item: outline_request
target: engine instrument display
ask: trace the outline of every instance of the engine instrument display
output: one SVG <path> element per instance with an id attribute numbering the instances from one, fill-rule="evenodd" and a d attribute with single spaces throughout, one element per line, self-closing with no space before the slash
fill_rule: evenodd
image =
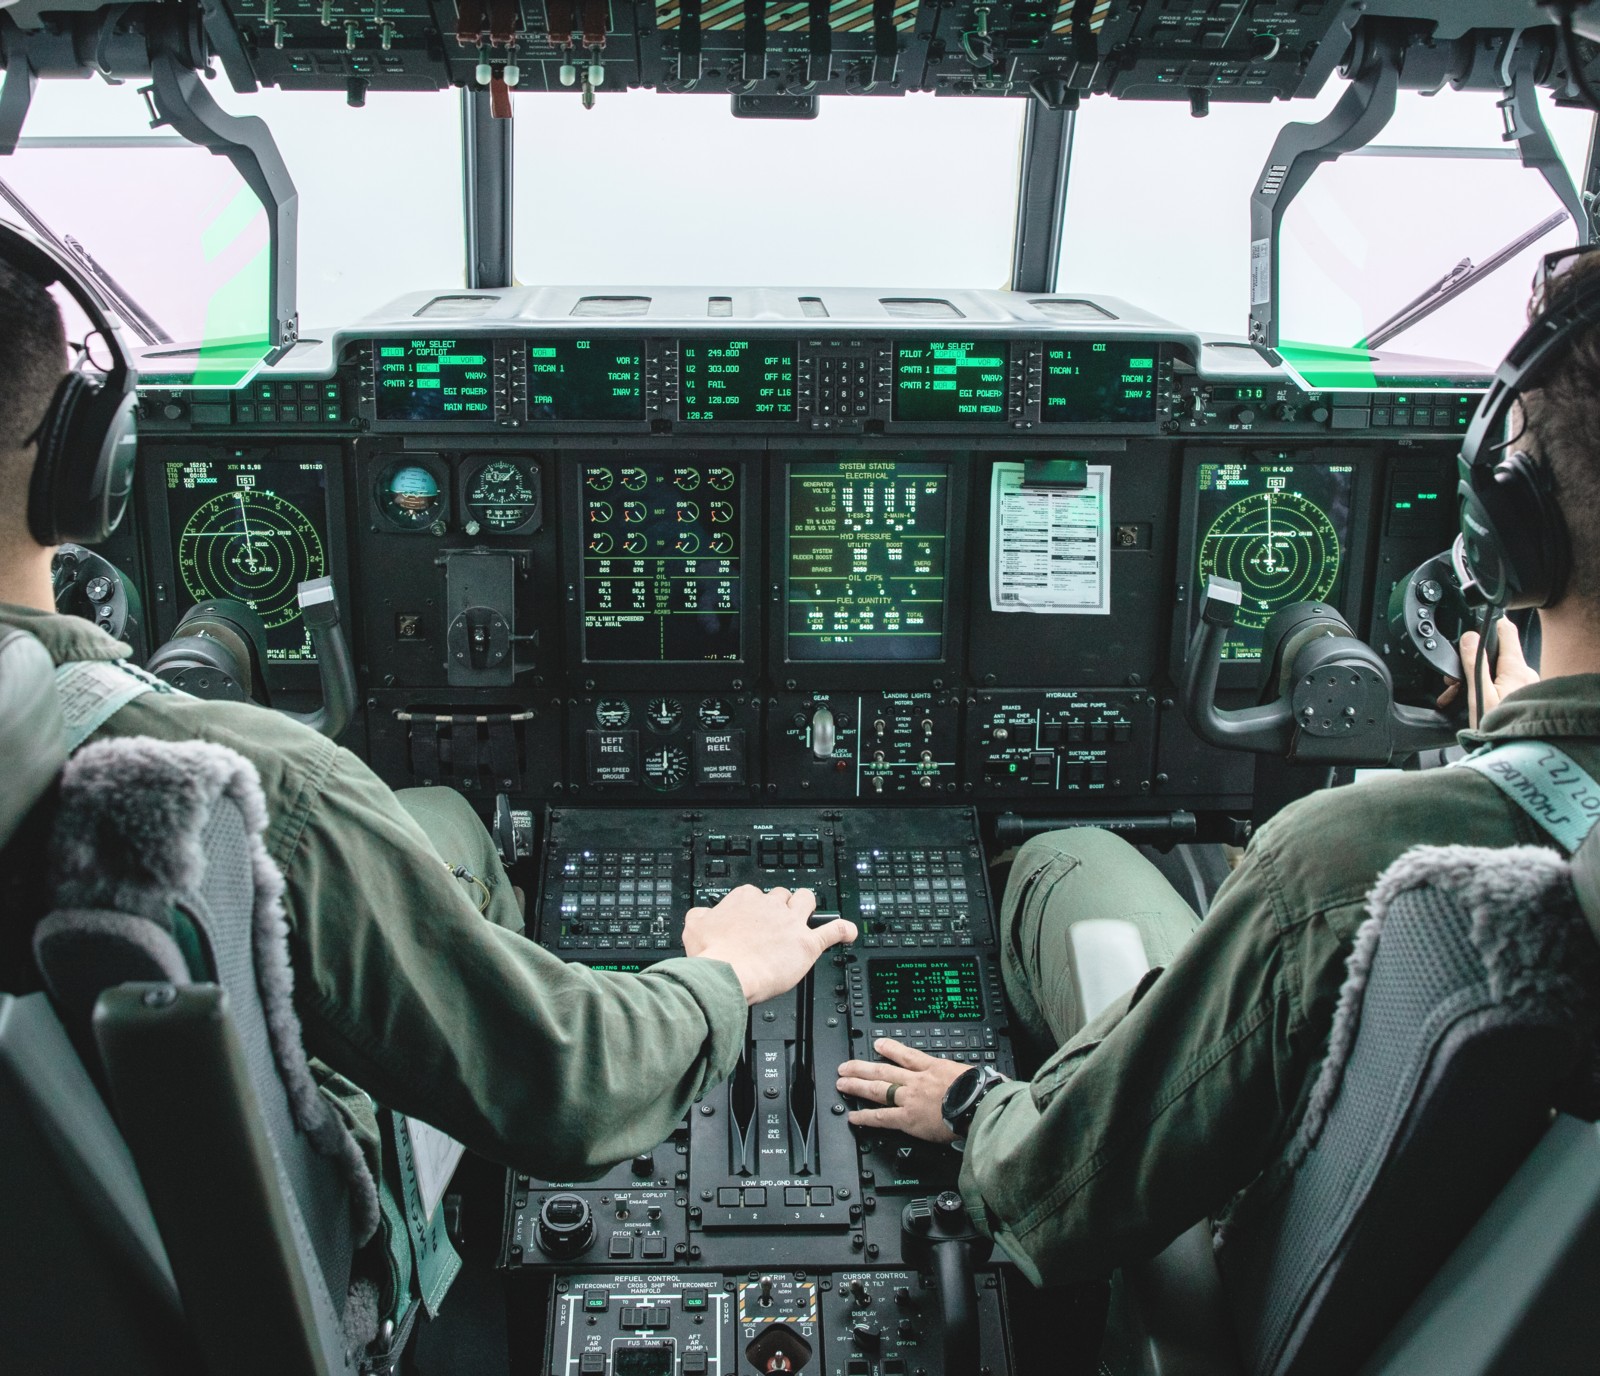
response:
<path id="1" fill-rule="evenodd" d="M 930 661 L 943 657 L 947 590 L 946 567 L 949 530 L 949 466 L 943 463 L 889 460 L 795 463 L 789 466 L 786 655 L 789 660 Z"/>
<path id="2" fill-rule="evenodd" d="M 495 418 L 492 341 L 445 338 L 376 341 L 373 348 L 376 389 L 376 415 L 379 420 L 422 421 L 481 421 Z"/>
<path id="3" fill-rule="evenodd" d="M 716 463 L 678 463 L 662 459 L 633 459 L 582 466 L 582 622 L 584 659 L 591 662 L 705 663 L 740 659 L 741 539 L 739 472 L 734 466 Z"/>
<path id="4" fill-rule="evenodd" d="M 209 599 L 230 599 L 245 603 L 260 616 L 266 629 L 269 661 L 312 662 L 315 658 L 297 600 L 298 583 L 327 574 L 325 481 L 322 462 L 269 461 L 265 462 L 193 460 L 167 462 L 164 476 L 180 591 L 180 610 Z"/>
<path id="5" fill-rule="evenodd" d="M 1275 611 L 1304 600 L 1338 602 L 1342 595 L 1351 524 L 1354 467 L 1324 464 L 1271 465 L 1203 463 L 1197 468 L 1198 587 L 1214 574 L 1240 582 L 1244 597 L 1221 653 L 1224 661 L 1259 662 L 1263 652 L 1263 631 Z"/>
<path id="6" fill-rule="evenodd" d="M 536 529 L 540 522 L 540 474 L 537 466 L 532 460 L 513 458 L 489 458 L 467 468 L 464 487 L 466 515 L 488 533 L 501 535 L 521 533 Z"/>
<path id="7" fill-rule="evenodd" d="M 894 419 L 915 422 L 982 421 L 999 422 L 1005 419 L 1008 363 L 1008 345 L 1002 341 L 898 342 L 895 349 L 894 392 Z"/>
<path id="8" fill-rule="evenodd" d="M 1096 341 L 1058 341 L 1045 344 L 1041 419 L 1046 422 L 1099 424 L 1153 422 L 1157 416 L 1157 363 L 1154 344 Z"/>
<path id="9" fill-rule="evenodd" d="M 793 341 L 743 340 L 684 341 L 681 347 L 681 419 L 694 422 L 792 419 L 795 414 L 794 384 L 796 353 Z"/>
<path id="10" fill-rule="evenodd" d="M 972 956 L 941 959 L 869 959 L 867 977 L 872 1020 L 881 1023 L 975 1021 L 983 1019 L 984 1009 L 978 960 Z"/>
<path id="11" fill-rule="evenodd" d="M 644 340 L 637 338 L 554 339 L 531 341 L 528 353 L 529 415 L 531 420 L 588 422 L 643 419 L 646 410 L 643 377 Z"/>

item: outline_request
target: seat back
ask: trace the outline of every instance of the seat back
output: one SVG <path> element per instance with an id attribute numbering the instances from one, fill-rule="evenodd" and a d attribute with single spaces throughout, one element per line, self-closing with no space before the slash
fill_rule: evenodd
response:
<path id="1" fill-rule="evenodd" d="M 353 1373 L 377 1323 L 375 1294 L 347 1302 L 353 1252 L 377 1227 L 377 1197 L 358 1148 L 317 1090 L 308 1069 L 293 1006 L 281 877 L 264 849 L 265 810 L 254 769 L 236 753 L 206 743 L 118 739 L 91 744 L 64 769 L 50 861 L 57 907 L 37 928 L 37 962 L 67 1019 L 89 1017 L 109 1093 L 160 1231 L 195 1342 L 212 1371 Z"/>
<path id="2" fill-rule="evenodd" d="M 1243 1199 L 1223 1232 L 1217 1256 L 1246 1371 L 1265 1376 L 1352 1372 L 1371 1353 L 1520 1165 L 1549 1126 L 1550 1112 L 1591 1057 L 1600 953 L 1578 907 L 1565 860 L 1533 846 L 1500 851 L 1445 846 L 1411 851 L 1382 877 L 1352 956 L 1327 1056 L 1298 1136 L 1283 1161 Z"/>

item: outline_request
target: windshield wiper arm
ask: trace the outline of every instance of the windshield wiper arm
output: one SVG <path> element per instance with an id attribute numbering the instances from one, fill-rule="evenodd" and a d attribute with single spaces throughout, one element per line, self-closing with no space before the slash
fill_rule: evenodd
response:
<path id="1" fill-rule="evenodd" d="M 1473 264 L 1470 258 L 1462 259 L 1434 284 L 1383 322 L 1352 348 L 1373 350 L 1417 324 L 1477 284 L 1570 217 L 1567 211 L 1561 210 L 1552 213 L 1536 225 L 1493 253 L 1482 264 Z"/>
<path id="2" fill-rule="evenodd" d="M 172 343 L 171 337 L 160 325 L 88 252 L 80 242 L 71 236 L 58 236 L 50 227 L 17 193 L 4 179 L 0 177 L 0 196 L 11 205 L 36 236 L 50 244 L 63 256 L 76 263 L 114 310 L 146 346 Z"/>

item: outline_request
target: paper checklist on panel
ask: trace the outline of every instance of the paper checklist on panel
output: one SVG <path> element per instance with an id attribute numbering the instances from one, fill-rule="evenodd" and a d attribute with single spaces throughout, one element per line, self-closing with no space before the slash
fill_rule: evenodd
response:
<path id="1" fill-rule="evenodd" d="M 991 483 L 990 549 L 990 606 L 996 612 L 1097 615 L 1110 611 L 1109 465 L 1088 465 L 1085 488 L 1023 488 L 1024 464 L 1003 462 L 994 464 Z"/>

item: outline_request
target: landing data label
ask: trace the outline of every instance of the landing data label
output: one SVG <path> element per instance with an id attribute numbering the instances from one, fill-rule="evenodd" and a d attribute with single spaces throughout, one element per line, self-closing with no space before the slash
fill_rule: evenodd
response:
<path id="1" fill-rule="evenodd" d="M 931 661 L 943 658 L 947 591 L 947 552 L 949 528 L 949 468 L 941 463 L 887 460 L 878 462 L 794 463 L 789 470 L 786 646 L 789 660 L 834 661 Z"/>
<path id="2" fill-rule="evenodd" d="M 1004 421 L 1009 349 L 1005 342 L 965 340 L 898 344 L 895 352 L 894 419 L 915 422 L 976 421 Z"/>
<path id="3" fill-rule="evenodd" d="M 644 340 L 636 338 L 563 339 L 533 340 L 529 345 L 528 367 L 529 417 L 536 421 L 576 421 L 643 420 L 646 411 L 643 378 Z"/>
<path id="4" fill-rule="evenodd" d="M 494 419 L 493 341 L 429 338 L 400 341 L 377 340 L 374 345 L 377 418 L 381 420 L 454 421 Z"/>
<path id="5" fill-rule="evenodd" d="M 260 616 L 265 627 L 268 661 L 313 662 L 315 657 L 298 603 L 298 583 L 327 574 L 325 479 L 321 462 L 229 462 L 193 460 L 166 462 L 164 476 L 180 593 L 180 611 L 207 599 L 230 599 L 245 603 Z"/>
<path id="6" fill-rule="evenodd" d="M 1201 463 L 1197 471 L 1198 560 L 1196 586 L 1202 588 L 1209 577 L 1216 574 L 1241 583 L 1244 599 L 1221 652 L 1224 661 L 1259 662 L 1263 652 L 1263 632 L 1275 611 L 1306 600 L 1340 603 L 1345 582 L 1345 556 L 1350 536 L 1354 467 L 1328 464 L 1264 465 Z"/>
<path id="7" fill-rule="evenodd" d="M 872 1020 L 879 1023 L 975 1021 L 983 1018 L 983 999 L 977 958 L 966 957 L 943 959 L 869 959 L 867 977 Z"/>
<path id="8" fill-rule="evenodd" d="M 734 466 L 712 462 L 678 463 L 658 458 L 583 465 L 582 617 L 584 658 L 591 663 L 628 661 L 698 663 L 740 659 L 741 560 L 740 475 Z"/>
<path id="9" fill-rule="evenodd" d="M 792 341 L 754 340 L 684 341 L 681 347 L 681 420 L 699 422 L 792 419 L 794 415 L 795 346 Z"/>

